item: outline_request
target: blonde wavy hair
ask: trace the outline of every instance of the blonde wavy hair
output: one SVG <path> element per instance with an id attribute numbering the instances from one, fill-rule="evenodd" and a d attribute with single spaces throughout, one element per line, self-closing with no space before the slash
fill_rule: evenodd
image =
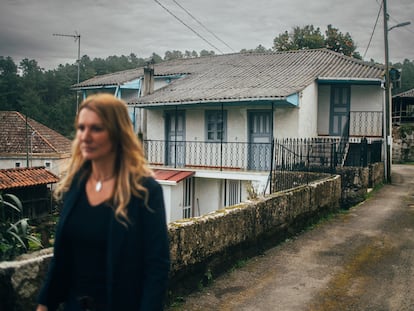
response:
<path id="1" fill-rule="evenodd" d="M 132 123 L 128 114 L 127 106 L 125 102 L 110 94 L 103 93 L 88 96 L 81 104 L 75 122 L 75 130 L 77 127 L 79 112 L 83 109 L 88 109 L 95 112 L 100 118 L 104 126 L 109 133 L 109 137 L 115 149 L 116 157 L 114 169 L 115 169 L 116 179 L 115 186 L 111 202 L 114 209 L 116 218 L 122 222 L 126 221 L 129 222 L 127 206 L 130 200 L 132 195 L 139 197 L 144 199 L 146 206 L 148 201 L 148 194 L 147 190 L 141 183 L 143 177 L 153 176 L 153 172 L 148 166 L 141 143 L 134 132 Z M 85 178 L 91 174 L 91 168 L 90 161 L 87 161 L 82 157 L 79 140 L 75 137 L 72 143 L 72 155 L 67 168 L 63 177 L 58 184 L 54 194 L 57 199 L 62 199 L 63 195 L 68 191 L 74 179 L 75 175 L 79 173 L 81 178 Z"/>

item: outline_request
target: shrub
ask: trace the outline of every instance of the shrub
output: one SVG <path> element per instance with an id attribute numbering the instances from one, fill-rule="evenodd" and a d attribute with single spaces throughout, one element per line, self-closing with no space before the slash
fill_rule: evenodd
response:
<path id="1" fill-rule="evenodd" d="M 0 210 L 1 214 L 0 225 L 0 261 L 11 260 L 20 255 L 27 252 L 29 249 L 29 241 L 32 246 L 41 247 L 41 244 L 39 240 L 35 235 L 31 233 L 28 218 L 21 218 L 22 210 L 22 203 L 14 194 L 0 194 Z M 18 219 L 16 220 L 16 214 Z"/>

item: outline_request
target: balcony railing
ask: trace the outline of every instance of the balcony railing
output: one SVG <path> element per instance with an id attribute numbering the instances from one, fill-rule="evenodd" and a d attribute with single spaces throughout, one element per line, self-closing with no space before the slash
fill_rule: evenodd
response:
<path id="1" fill-rule="evenodd" d="M 383 137 L 383 111 L 373 111 L 369 112 L 365 111 L 351 111 L 350 113 L 349 132 L 349 136 L 372 137 Z"/>
<path id="2" fill-rule="evenodd" d="M 358 143 L 346 139 L 346 144 L 352 147 L 345 155 L 340 147 L 343 139 L 335 138 L 316 138 L 292 139 L 279 139 L 271 143 L 223 142 L 178 141 L 150 140 L 144 141 L 144 149 L 149 163 L 153 166 L 161 166 L 175 168 L 209 169 L 222 170 L 257 171 L 284 170 L 312 169 L 333 171 L 339 165 L 366 166 L 366 159 L 362 163 L 359 159 L 368 157 L 368 163 L 381 161 L 381 148 L 382 140 L 378 140 L 374 147 L 374 141 L 369 142 L 364 138 Z M 360 148 L 367 151 L 359 151 Z M 353 156 L 355 160 L 349 160 Z M 366 152 L 370 153 L 364 156 Z M 379 155 L 378 159 L 375 154 Z"/>
<path id="3" fill-rule="evenodd" d="M 413 123 L 414 123 L 414 112 L 412 108 L 408 109 L 410 110 L 406 110 L 394 111 L 392 114 L 392 123 L 394 124 Z"/>
<path id="4" fill-rule="evenodd" d="M 180 141 L 150 140 L 144 140 L 144 147 L 146 156 L 150 164 L 155 166 L 157 165 L 176 168 L 197 168 L 227 170 L 252 170 L 263 171 L 270 170 L 270 166 L 272 151 L 272 143 L 221 142 Z"/>

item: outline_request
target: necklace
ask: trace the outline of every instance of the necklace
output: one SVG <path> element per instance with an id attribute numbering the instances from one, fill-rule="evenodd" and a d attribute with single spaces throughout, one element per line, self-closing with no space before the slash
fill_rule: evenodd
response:
<path id="1" fill-rule="evenodd" d="M 100 192 L 101 191 L 103 187 L 103 183 L 106 181 L 107 181 L 113 178 L 113 175 L 106 177 L 102 179 L 99 179 L 99 180 L 92 176 L 93 178 L 96 182 L 95 186 L 95 190 L 96 192 Z"/>

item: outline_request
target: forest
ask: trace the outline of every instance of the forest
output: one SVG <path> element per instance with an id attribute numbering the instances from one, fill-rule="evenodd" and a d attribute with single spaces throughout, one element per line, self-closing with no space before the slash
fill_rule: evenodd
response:
<path id="1" fill-rule="evenodd" d="M 70 138 L 74 135 L 73 124 L 76 108 L 76 92 L 70 89 L 77 81 L 78 63 L 61 65 L 52 70 L 43 70 L 34 59 L 24 59 L 17 65 L 10 56 L 0 56 L 0 110 L 18 111 Z M 242 49 L 241 53 L 258 52 L 268 52 L 327 47 L 348 56 L 361 59 L 352 39 L 348 33 L 344 34 L 329 24 L 324 34 L 319 29 L 309 25 L 304 27 L 294 27 L 291 32 L 286 31 L 275 38 L 271 49 L 267 49 L 260 45 L 254 49 Z M 198 54 L 195 50 L 182 52 L 177 50 L 166 51 L 164 57 L 154 53 L 148 58 L 141 58 L 132 53 L 128 56 L 109 56 L 105 58 L 91 58 L 84 54 L 79 61 L 80 75 L 79 81 L 83 81 L 96 76 L 144 66 L 150 57 L 155 63 L 182 58 L 190 58 L 210 55 L 214 55 L 214 51 L 201 50 Z M 406 59 L 400 62 L 392 64 L 392 67 L 401 71 L 401 82 L 398 88 L 393 88 L 393 95 L 414 88 L 414 60 Z M 369 62 L 375 63 L 374 59 Z"/>

